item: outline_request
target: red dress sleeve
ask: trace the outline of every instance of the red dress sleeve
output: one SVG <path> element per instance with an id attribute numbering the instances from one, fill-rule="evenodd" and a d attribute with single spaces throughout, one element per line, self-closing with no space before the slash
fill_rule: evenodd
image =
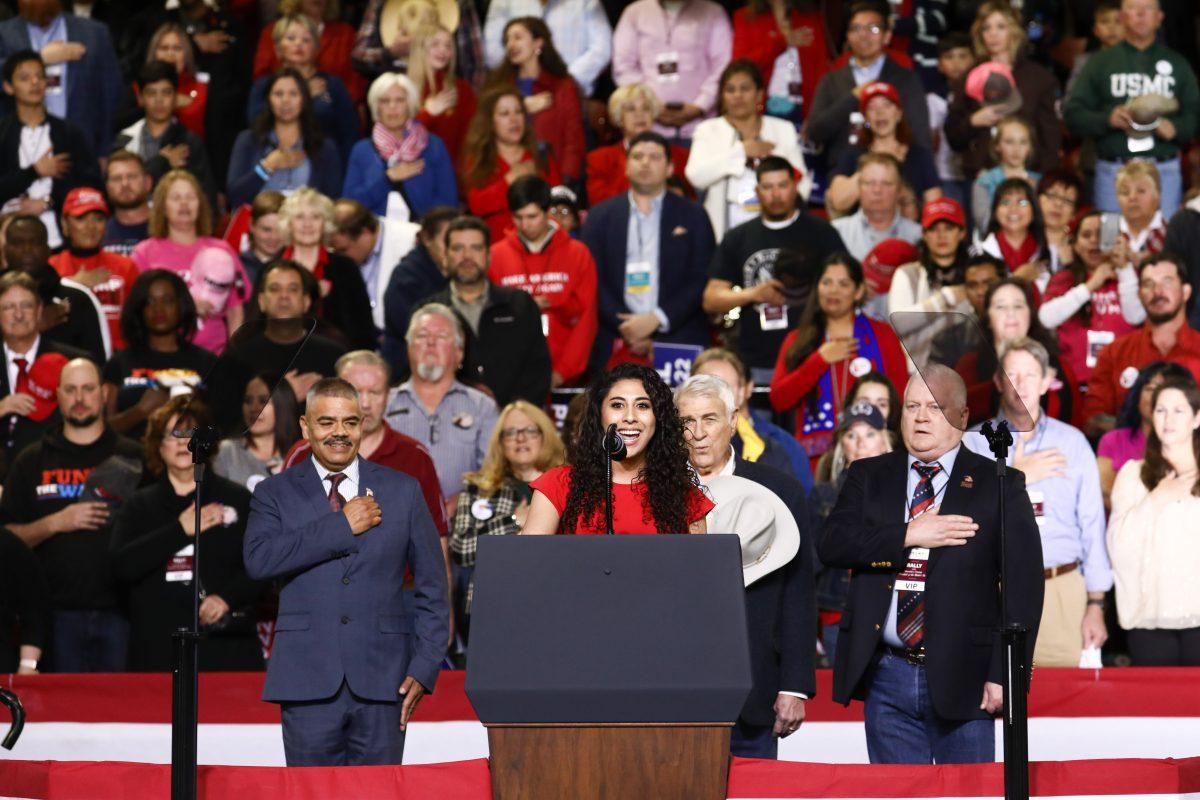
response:
<path id="1" fill-rule="evenodd" d="M 529 484 L 532 489 L 541 493 L 548 499 L 561 516 L 565 508 L 570 484 L 571 466 L 564 465 L 551 469 Z"/>
<path id="2" fill-rule="evenodd" d="M 689 497 L 687 519 L 689 524 L 696 522 L 706 516 L 709 512 L 715 508 L 715 504 L 700 488 L 694 488 Z"/>
<path id="3" fill-rule="evenodd" d="M 786 337 L 779 351 L 771 383 L 769 396 L 771 404 L 775 411 L 781 413 L 788 411 L 798 406 L 803 398 L 810 393 L 830 366 L 819 353 L 819 348 L 814 350 L 805 360 L 793 370 L 788 371 L 786 367 L 786 355 L 797 335 L 797 331 L 793 330 Z"/>

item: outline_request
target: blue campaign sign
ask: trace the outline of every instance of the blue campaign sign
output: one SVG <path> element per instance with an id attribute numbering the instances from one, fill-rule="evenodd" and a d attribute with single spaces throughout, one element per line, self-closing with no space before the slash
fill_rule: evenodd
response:
<path id="1" fill-rule="evenodd" d="M 690 375 L 693 362 L 702 351 L 701 346 L 681 344 L 675 344 L 656 342 L 653 346 L 653 365 L 668 385 L 673 387 L 683 383 Z"/>

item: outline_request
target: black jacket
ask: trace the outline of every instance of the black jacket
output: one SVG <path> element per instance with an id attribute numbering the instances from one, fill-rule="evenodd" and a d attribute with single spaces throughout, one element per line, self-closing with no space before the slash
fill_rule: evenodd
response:
<path id="1" fill-rule="evenodd" d="M 20 646 L 31 645 L 44 649 L 49 609 L 47 584 L 41 565 L 36 557 L 21 540 L 5 528 L 0 528 L 0 674 L 15 673 L 18 667 Z"/>
<path id="2" fill-rule="evenodd" d="M 2 441 L 2 455 L 0 455 L 0 482 L 6 476 L 8 467 L 24 448 L 42 438 L 46 431 L 60 424 L 62 419 L 59 412 L 56 408 L 45 420 L 38 422 L 23 416 L 12 414 L 0 418 L 0 441 Z M 70 359 L 90 356 L 88 352 L 50 340 L 42 336 L 31 354 L 29 369 L 38 357 L 45 353 L 59 353 Z M 0 398 L 9 396 L 14 388 L 9 386 L 7 364 L 0 363 L 4 368 L 0 370 Z"/>
<path id="3" fill-rule="evenodd" d="M 65 154 L 70 157 L 70 169 L 65 175 L 52 181 L 51 195 L 57 215 L 69 191 L 80 186 L 89 186 L 104 189 L 98 163 L 83 132 L 71 122 L 47 115 L 52 150 L 56 155 Z M 13 112 L 0 119 L 0 204 L 25 193 L 38 176 L 32 165 L 23 169 L 20 167 L 19 150 L 22 124 Z"/>
<path id="4" fill-rule="evenodd" d="M 774 704 L 780 690 L 799 692 L 811 698 L 816 694 L 815 667 L 814 661 L 817 618 L 813 581 L 813 543 L 803 487 L 793 477 L 763 464 L 748 462 L 735 455 L 734 475 L 760 484 L 780 497 L 792 513 L 801 535 L 800 551 L 788 564 L 759 579 L 746 588 L 746 607 L 753 679 L 753 686 L 740 715 L 741 720 L 751 725 L 768 726 L 775 722 Z"/>
<path id="5" fill-rule="evenodd" d="M 447 288 L 449 281 L 434 261 L 427 248 L 419 243 L 403 257 L 391 274 L 384 293 L 385 323 L 381 353 L 391 366 L 394 375 L 404 374 L 408 369 L 406 335 L 413 307 L 427 297 Z"/>
<path id="6" fill-rule="evenodd" d="M 195 491 L 185 496 L 178 496 L 165 476 L 135 493 L 116 514 L 111 543 L 113 575 L 128 588 L 130 603 L 130 669 L 134 671 L 170 671 L 173 662 L 171 633 L 177 628 L 190 625 L 194 590 L 191 581 L 166 581 L 166 566 L 173 555 L 196 540 L 185 535 L 178 516 L 195 500 Z M 201 533 L 201 587 L 207 594 L 220 596 L 232 611 L 208 629 L 209 634 L 200 649 L 201 669 L 258 670 L 264 665 L 255 629 L 255 606 L 263 585 L 247 578 L 242 557 L 243 538 L 249 511 L 250 494 L 243 488 L 210 472 L 205 481 L 203 503 L 220 503 L 237 511 L 234 524 L 217 526 Z"/>
<path id="7" fill-rule="evenodd" d="M 351 259 L 336 253 L 330 252 L 324 268 L 324 280 L 329 282 L 329 292 L 324 295 L 320 305 L 319 316 L 344 336 L 344 344 L 350 349 L 362 349 L 373 350 L 377 348 L 378 342 L 369 295 L 359 267 Z"/>
<path id="8" fill-rule="evenodd" d="M 1002 621 L 999 587 L 1001 554 L 997 503 L 998 485 L 993 462 L 960 446 L 941 504 L 941 515 L 970 515 L 980 528 L 965 546 L 931 548 L 925 594 L 925 631 L 926 669 L 933 710 L 943 720 L 965 720 L 989 718 L 980 708 L 984 682 L 1003 682 L 1003 650 L 998 632 Z M 895 577 L 906 565 L 907 452 L 900 451 L 854 462 L 850 467 L 836 505 L 817 545 L 824 564 L 853 570 L 849 602 L 841 620 L 834 675 L 833 699 L 844 704 L 865 695 L 864 676 L 879 647 L 891 602 Z M 1011 469 L 1006 484 L 1009 602 L 1012 619 L 1029 627 L 1025 666 L 1029 670 L 1043 605 L 1044 584 L 1041 541 L 1022 473 Z"/>
<path id="9" fill-rule="evenodd" d="M 551 364 L 548 347 L 542 331 L 540 310 L 530 295 L 523 290 L 502 287 L 492 283 L 489 287 L 489 297 L 481 315 L 478 336 L 473 332 L 465 320 L 459 315 L 466 341 L 463 365 L 459 372 L 460 380 L 468 385 L 483 384 L 491 391 L 500 408 L 515 399 L 525 399 L 539 407 L 543 405 L 550 388 Z M 447 289 L 418 302 L 413 309 L 435 302 L 453 308 L 451 289 Z"/>
<path id="10" fill-rule="evenodd" d="M 40 298 L 44 304 L 66 301 L 69 305 L 69 314 L 64 322 L 43 332 L 42 336 L 46 339 L 75 350 L 81 350 L 99 366 L 103 366 L 106 360 L 106 354 L 103 342 L 104 331 L 101 326 L 106 326 L 107 322 L 101 317 L 94 295 L 85 290 L 65 285 L 54 269 L 47 264 L 31 275 L 38 283 Z"/>
<path id="11" fill-rule="evenodd" d="M 1188 269 L 1188 280 L 1193 288 L 1188 319 L 1189 326 L 1195 329 L 1200 329 L 1200 212 L 1190 207 L 1186 206 L 1181 208 L 1172 216 L 1167 228 L 1164 250 L 1178 254 L 1183 257 Z"/>
<path id="12" fill-rule="evenodd" d="M 211 167 L 205 143 L 201 138 L 176 120 L 172 120 L 162 137 L 161 146 L 172 146 L 183 144 L 188 146 L 188 157 L 184 168 L 195 176 L 200 183 L 212 208 L 216 209 L 217 182 Z M 126 150 L 140 155 L 138 137 L 144 134 L 144 118 L 117 134 L 113 146 L 114 152 Z M 167 158 L 160 153 L 146 162 L 146 168 L 152 178 L 155 185 L 172 167 Z"/>

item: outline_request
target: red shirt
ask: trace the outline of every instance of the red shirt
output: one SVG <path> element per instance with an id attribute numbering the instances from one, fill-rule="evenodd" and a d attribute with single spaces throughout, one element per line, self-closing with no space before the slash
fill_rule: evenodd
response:
<path id="1" fill-rule="evenodd" d="M 759 68 L 767 85 L 771 79 L 775 61 L 786 49 L 788 44 L 770 10 L 752 16 L 746 8 L 740 8 L 733 13 L 733 34 L 732 55 L 734 59 L 745 58 L 754 62 Z M 798 48 L 801 76 L 801 95 L 805 112 L 811 109 L 818 84 L 830 67 L 822 14 L 818 12 L 799 12 L 792 9 L 789 20 L 792 30 L 808 27 L 813 31 L 813 42 L 807 46 Z"/>
<path id="2" fill-rule="evenodd" d="M 513 228 L 503 238 L 492 245 L 489 278 L 498 285 L 521 289 L 536 297 L 545 297 L 549 304 L 543 311 L 543 332 L 547 339 L 553 369 L 568 383 L 581 378 L 586 370 L 597 327 L 597 268 L 587 247 L 560 229 L 556 229 L 540 253 L 530 252 Z"/>
<path id="3" fill-rule="evenodd" d="M 1137 329 L 1125 321 L 1120 304 L 1117 279 L 1108 281 L 1092 294 L 1087 305 L 1090 310 L 1090 317 L 1085 324 L 1079 311 L 1060 325 L 1056 331 L 1061 357 L 1081 383 L 1088 384 L 1097 356 L 1096 349 L 1103 346 L 1103 342 L 1115 340 L 1132 332 Z M 1047 286 L 1043 302 L 1051 300 L 1068 293 L 1076 285 L 1074 276 L 1069 269 L 1063 269 L 1053 276 Z"/>
<path id="4" fill-rule="evenodd" d="M 203 140 L 205 136 L 205 121 L 208 83 L 198 81 L 195 76 L 188 73 L 179 76 L 178 94 L 191 98 L 191 102 L 187 106 L 177 105 L 175 115 L 179 122 Z"/>
<path id="5" fill-rule="evenodd" d="M 587 194 L 589 206 L 594 207 L 604 200 L 628 191 L 630 187 L 626 171 L 627 152 L 624 141 L 592 150 L 587 155 Z M 687 183 L 685 172 L 689 151 L 676 145 L 670 145 L 673 174 L 682 180 L 689 195 L 695 194 L 693 188 Z"/>
<path id="6" fill-rule="evenodd" d="M 358 30 L 347 23 L 336 20 L 327 20 L 322 23 L 316 62 L 317 70 L 341 78 L 352 99 L 357 103 L 364 101 L 368 82 L 352 67 L 351 56 Z M 254 61 L 253 80 L 274 72 L 281 67 L 273 41 L 274 21 L 264 26 L 258 43 Z"/>
<path id="7" fill-rule="evenodd" d="M 1186 326 L 1179 330 L 1174 347 L 1165 354 L 1154 346 L 1148 324 L 1118 339 L 1100 352 L 1089 383 L 1085 403 L 1085 417 L 1089 419 L 1098 414 L 1116 415 L 1122 406 L 1125 396 L 1141 368 L 1155 361 L 1168 361 L 1184 365 L 1200 382 L 1200 333 Z"/>
<path id="8" fill-rule="evenodd" d="M 113 350 L 126 347 L 120 328 L 121 311 L 133 283 L 140 273 L 129 257 L 102 250 L 95 255 L 87 257 L 74 256 L 66 249 L 50 258 L 49 263 L 62 278 L 69 278 L 82 270 L 106 269 L 110 274 L 110 278 L 91 290 L 99 302 L 110 332 Z"/>
<path id="9" fill-rule="evenodd" d="M 449 531 L 444 502 L 433 461 L 425 447 L 414 439 L 399 433 L 385 423 L 383 439 L 378 447 L 366 460 L 411 476 L 418 481 L 431 515 L 441 536 L 446 537 Z M 299 439 L 284 458 L 284 469 L 289 468 L 309 457 L 311 453 L 311 447 L 305 439 Z"/>
<path id="10" fill-rule="evenodd" d="M 454 81 L 457 92 L 457 103 L 452 109 L 436 116 L 431 115 L 423 106 L 415 119 L 424 125 L 428 130 L 443 140 L 452 162 L 455 166 L 459 165 L 463 142 L 476 108 L 476 95 L 470 83 L 463 79 L 459 78 Z M 433 87 L 427 88 L 424 100 L 428 99 L 430 95 L 439 93 L 443 89 L 444 75 L 440 73 L 435 76 Z"/>
<path id="11" fill-rule="evenodd" d="M 644 483 L 629 484 L 613 483 L 613 522 L 614 532 L 624 534 L 686 533 L 686 531 L 658 531 L 653 520 Z M 570 486 L 571 466 L 565 465 L 550 469 L 530 484 L 533 489 L 543 494 L 561 515 L 565 508 Z M 689 506 L 686 517 L 689 524 L 702 518 L 716 506 L 698 487 L 693 489 L 688 501 Z M 581 523 L 575 534 L 605 534 L 605 522 L 603 509 L 597 509 L 591 520 Z"/>
<path id="12" fill-rule="evenodd" d="M 575 81 L 569 75 L 558 79 L 544 72 L 534 83 L 533 93 L 550 92 L 552 96 L 551 105 L 532 116 L 533 130 L 538 142 L 546 144 L 560 167 L 565 177 L 574 179 L 582 176 L 585 152 L 582 110 Z"/>
<path id="13" fill-rule="evenodd" d="M 507 203 L 507 192 L 509 185 L 505 178 L 510 166 L 503 158 L 497 156 L 497 164 L 490 178 L 480 186 L 466 189 L 467 206 L 472 214 L 481 218 L 490 226 L 492 242 L 500 241 L 511 224 L 511 216 Z M 562 176 L 553 157 L 546 157 L 547 168 L 539 173 L 551 186 L 559 185 L 562 181 Z M 532 160 L 530 153 L 525 153 L 520 163 Z"/>

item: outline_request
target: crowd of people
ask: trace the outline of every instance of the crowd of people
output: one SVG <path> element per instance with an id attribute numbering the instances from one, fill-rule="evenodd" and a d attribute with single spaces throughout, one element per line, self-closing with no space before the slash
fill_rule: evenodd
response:
<path id="1" fill-rule="evenodd" d="M 763 485 L 784 500 L 802 543 L 774 580 L 748 586 L 748 606 L 769 631 L 785 630 L 801 666 L 755 680 L 781 682 L 780 699 L 752 696 L 734 741 L 743 753 L 773 753 L 768 733 L 784 736 L 801 723 L 803 699 L 815 691 L 804 670 L 864 647 L 849 612 L 874 568 L 895 577 L 901 554 L 861 561 L 846 498 L 867 491 L 871 467 L 916 448 L 938 364 L 962 377 L 964 438 L 948 464 L 912 476 L 909 495 L 943 489 L 953 467 L 990 453 L 975 427 L 1006 419 L 1019 429 L 1008 463 L 1022 474 L 1039 536 L 1045 598 L 1033 658 L 1037 666 L 1200 664 L 1200 547 L 1187 519 L 1200 508 L 1200 90 L 1195 5 L 1171 0 L 18 0 L 0 5 L 0 672 L 169 670 L 169 631 L 188 620 L 195 580 L 208 669 L 263 669 L 279 634 L 278 586 L 241 556 L 255 486 L 303 462 L 314 450 L 303 415 L 321 381 L 337 376 L 357 394 L 363 458 L 418 481 L 441 543 L 453 608 L 449 659 L 467 652 L 479 535 L 603 532 L 603 434 L 615 422 L 631 456 L 613 467 L 620 532 L 710 532 L 737 519 L 720 509 L 732 475 Z M 178 434 L 214 424 L 225 436 L 213 458 L 198 530 L 188 439 Z M 890 628 L 882 637 L 901 656 L 915 652 L 910 629 Z M 194 575 L 194 542 L 207 550 Z"/>

